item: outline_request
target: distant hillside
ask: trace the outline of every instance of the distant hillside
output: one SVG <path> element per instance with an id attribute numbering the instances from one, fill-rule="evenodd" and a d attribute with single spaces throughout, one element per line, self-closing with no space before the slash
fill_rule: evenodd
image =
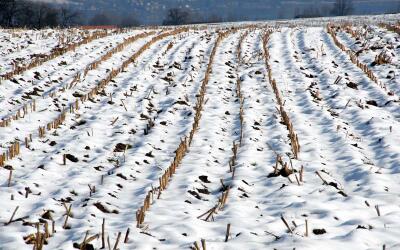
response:
<path id="1" fill-rule="evenodd" d="M 75 8 L 90 16 L 98 12 L 108 12 L 114 15 L 134 15 L 140 22 L 145 24 L 152 23 L 161 23 L 167 10 L 174 7 L 187 8 L 195 15 L 199 17 L 206 17 L 210 16 L 217 17 L 224 21 L 241 20 L 256 20 L 286 18 L 292 18 L 297 14 L 301 14 L 304 12 L 318 10 L 322 15 L 327 13 L 334 0 L 235 0 L 112 0 L 68 0 L 69 4 Z M 354 0 L 354 14 L 369 14 L 394 13 L 400 11 L 400 0 L 381 0 L 377 1 L 367 0 Z"/>

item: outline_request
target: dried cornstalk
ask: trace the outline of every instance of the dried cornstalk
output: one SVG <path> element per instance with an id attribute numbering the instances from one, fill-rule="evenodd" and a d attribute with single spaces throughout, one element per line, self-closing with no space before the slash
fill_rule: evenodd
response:
<path id="1" fill-rule="evenodd" d="M 16 213 L 19 208 L 19 206 L 17 206 L 14 210 L 12 214 L 12 215 L 9 220 L 5 225 L 8 225 L 13 222 L 13 219 Z"/>
<path id="2" fill-rule="evenodd" d="M 68 219 L 69 218 L 71 214 L 72 204 L 69 204 L 71 205 L 67 208 L 66 204 L 64 202 L 63 204 L 66 209 L 66 216 L 63 226 L 64 229 L 67 229 L 67 225 Z"/>
<path id="3" fill-rule="evenodd" d="M 281 219 L 287 228 L 289 232 L 293 234 L 293 232 L 289 225 L 283 216 L 284 215 L 281 215 Z"/>
<path id="4" fill-rule="evenodd" d="M 202 107 L 204 103 L 205 99 L 205 90 L 209 80 L 209 76 L 211 72 L 212 68 L 213 61 L 216 53 L 217 48 L 219 44 L 222 40 L 230 31 L 226 31 L 228 32 L 220 33 L 212 50 L 207 68 L 204 79 L 201 86 L 195 109 L 196 111 L 195 118 L 190 132 L 189 137 L 185 137 L 181 142 L 176 151 L 175 156 L 173 161 L 169 167 L 159 179 L 159 187 L 157 188 L 159 191 L 159 197 L 162 190 L 166 189 L 167 185 L 183 158 L 193 139 L 195 132 L 198 128 L 201 115 Z M 137 227 L 140 227 L 144 220 L 146 211 L 150 208 L 150 203 L 152 192 L 154 191 L 150 190 L 147 195 L 143 203 L 143 206 L 138 209 L 136 213 Z"/>

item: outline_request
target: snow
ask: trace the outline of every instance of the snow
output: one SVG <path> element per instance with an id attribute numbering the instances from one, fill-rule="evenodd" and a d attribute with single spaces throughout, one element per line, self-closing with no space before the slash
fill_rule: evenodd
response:
<path id="1" fill-rule="evenodd" d="M 0 37 L 0 53 L 1 57 L 0 62 L 0 74 L 11 71 L 13 65 L 24 65 L 28 64 L 33 56 L 39 54 L 46 55 L 50 53 L 53 48 L 57 47 L 61 47 L 81 41 L 85 37 L 92 32 L 75 29 L 57 30 L 48 29 L 44 30 L 30 30 L 2 31 Z M 16 60 L 20 57 L 20 61 Z"/>
<path id="2" fill-rule="evenodd" d="M 33 101 L 22 96 L 37 87 L 43 94 L 35 97 L 37 108 L 0 129 L 0 153 L 6 152 L 16 140 L 21 142 L 20 154 L 6 162 L 0 170 L 0 249 L 32 249 L 23 238 L 36 232 L 36 223 L 41 220 L 40 231 L 44 232 L 44 221 L 48 223 L 52 236 L 46 239 L 44 249 L 74 249 L 74 243 L 81 244 L 84 239 L 101 233 L 104 218 L 106 242 L 108 236 L 112 247 L 121 232 L 118 249 L 179 249 L 193 247 L 203 239 L 208 249 L 383 249 L 400 248 L 399 204 L 400 152 L 398 66 L 398 35 L 378 26 L 370 17 L 367 28 L 358 26 L 360 19 L 354 18 L 354 30 L 366 31 L 365 44 L 381 44 L 394 54 L 391 63 L 370 68 L 394 95 L 370 80 L 364 72 L 350 61 L 349 56 L 335 45 L 321 18 L 319 25 L 307 25 L 297 21 L 289 25 L 275 23 L 267 47 L 270 54 L 268 69 L 264 57 L 263 38 L 267 31 L 267 23 L 255 23 L 255 27 L 246 27 L 247 23 L 238 24 L 239 29 L 230 31 L 217 45 L 206 89 L 199 126 L 181 163 L 160 196 L 153 197 L 143 223 L 137 228 L 136 212 L 142 205 L 149 191 L 159 187 L 159 179 L 171 164 L 181 140 L 190 134 L 201 87 L 219 31 L 228 28 L 232 24 L 197 26 L 151 43 L 152 39 L 169 30 L 158 28 L 130 43 L 83 76 L 86 66 L 100 58 L 127 39 L 151 30 L 129 30 L 94 40 L 15 77 L 19 83 L 4 80 L 0 85 L 0 117 L 4 119 L 11 116 L 25 104 Z M 33 53 L 46 53 L 56 44 L 59 30 L 45 30 L 42 34 L 51 34 L 49 39 L 38 39 L 37 45 L 16 52 L 17 46 L 36 36 L 39 31 L 13 31 L 21 35 L 11 36 L 10 31 L 0 30 L 0 47 L 13 49 L 0 60 L 4 68 L 13 57 L 28 57 Z M 59 128 L 48 130 L 42 139 L 37 130 L 58 117 L 62 109 L 74 104 L 78 96 L 89 92 L 110 73 L 139 51 L 140 55 L 89 100 L 79 101 L 80 109 L 68 113 Z M 301 146 L 298 160 L 293 156 L 286 126 L 282 122 L 274 92 L 268 78 L 268 70 L 272 73 Z M 295 172 L 286 177 L 272 177 L 278 154 Z M 344 28 L 336 34 L 346 47 L 356 51 L 361 48 Z M 365 50 L 358 58 L 368 66 L 380 51 Z M 229 186 L 226 204 L 218 208 L 207 221 L 202 215 L 217 205 Z M 239 145 L 233 173 L 230 169 L 234 142 Z M 240 121 L 241 103 L 237 95 L 237 80 L 243 97 L 243 125 Z M 64 31 L 78 43 L 81 31 Z M 98 250 L 103 244 L 100 236 L 89 242 Z M 73 88 L 66 88 L 77 74 L 83 75 Z M 385 71 L 395 71 L 394 78 L 387 79 Z M 32 139 L 27 149 L 24 141 L 31 133 Z M 231 231 L 226 243 L 225 236 L 228 223 Z M 51 211 L 52 219 L 43 217 L 45 211 Z M 127 228 L 130 232 L 128 241 L 124 243 Z M 67 216 L 66 208 L 71 205 L 71 215 Z M 18 208 L 12 221 L 8 223 L 16 207 Z M 52 220 L 55 224 L 55 234 L 51 232 Z M 241 130 L 244 139 L 239 146 Z M 35 71 L 41 75 L 35 80 Z M 151 46 L 141 51 L 150 42 Z"/>
<path id="3" fill-rule="evenodd" d="M 399 79 L 399 70 L 397 66 L 399 62 L 400 42 L 398 34 L 392 32 L 388 32 L 384 29 L 379 27 L 372 27 L 366 30 L 362 26 L 357 29 L 360 32 L 364 33 L 367 39 L 359 39 L 362 41 L 357 41 L 348 34 L 340 32 L 340 37 L 347 47 L 357 52 L 361 50 L 363 51 L 358 55 L 363 63 L 370 65 L 373 72 L 379 76 L 379 78 L 388 89 L 398 96 L 400 94 L 397 87 Z M 389 57 L 390 62 L 380 65 L 376 65 L 372 66 L 375 59 L 378 55 L 383 53 Z"/>

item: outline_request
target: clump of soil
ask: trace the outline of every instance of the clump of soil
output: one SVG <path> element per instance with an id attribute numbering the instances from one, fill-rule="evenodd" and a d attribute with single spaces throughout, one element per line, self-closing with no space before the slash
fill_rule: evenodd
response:
<path id="1" fill-rule="evenodd" d="M 73 155 L 69 154 L 66 154 L 66 158 L 72 162 L 76 163 L 77 162 L 79 161 L 78 158 Z"/>
<path id="2" fill-rule="evenodd" d="M 132 146 L 128 144 L 118 143 L 115 147 L 114 152 L 123 152 L 127 149 L 133 148 L 132 147 Z"/>

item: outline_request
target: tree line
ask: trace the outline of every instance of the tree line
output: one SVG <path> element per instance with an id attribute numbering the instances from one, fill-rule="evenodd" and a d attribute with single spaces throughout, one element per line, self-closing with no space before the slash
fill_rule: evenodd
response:
<path id="1" fill-rule="evenodd" d="M 97 13 L 88 20 L 85 20 L 87 16 L 78 11 L 75 10 L 66 5 L 53 4 L 44 2 L 35 2 L 27 0 L 0 0 L 0 27 L 12 28 L 15 27 L 22 27 L 39 29 L 47 27 L 67 27 L 83 25 L 112 25 L 120 27 L 131 27 L 140 25 L 140 23 L 132 16 L 121 17 L 104 12 Z"/>
<path id="2" fill-rule="evenodd" d="M 42 2 L 35 2 L 27 0 L 0 0 L 0 27 L 12 28 L 13 27 L 23 27 L 40 29 L 46 27 L 67 27 L 81 25 L 91 25 L 95 26 L 112 25 L 122 27 L 129 27 L 138 26 L 142 23 L 132 15 L 128 15 L 122 17 L 108 12 L 101 12 L 97 13 L 87 20 L 84 20 L 86 16 L 79 12 L 70 8 L 66 5 L 59 5 Z M 226 21 L 234 21 L 232 20 L 224 20 L 216 15 L 202 16 L 196 14 L 188 9 L 176 8 L 170 8 L 167 12 L 163 22 L 164 25 L 177 25 L 193 23 L 203 23 L 210 22 L 210 23 Z"/>
<path id="3" fill-rule="evenodd" d="M 106 12 L 98 13 L 93 16 L 87 22 L 82 14 L 77 11 L 70 8 L 66 5 L 59 5 L 42 2 L 36 2 L 25 0 L 0 0 L 0 27 L 23 27 L 40 29 L 46 27 L 67 27 L 79 25 L 113 25 L 121 27 L 126 27 L 139 26 L 141 22 L 132 15 L 121 17 Z M 162 25 L 176 25 L 200 23 L 211 23 L 235 21 L 240 21 L 233 18 L 222 18 L 214 14 L 206 15 L 200 15 L 188 8 L 172 8 L 167 11 Z M 302 10 L 295 11 L 294 18 L 302 18 L 326 16 L 342 16 L 352 14 L 354 9 L 352 0 L 336 0 L 332 5 L 327 5 L 318 8 L 314 6 L 307 7 Z"/>
<path id="4" fill-rule="evenodd" d="M 354 9 L 353 0 L 336 0 L 332 5 L 326 5 L 318 7 L 314 6 L 309 6 L 302 11 L 296 10 L 294 14 L 294 18 L 309 18 L 313 17 L 334 16 L 344 16 L 353 14 Z M 168 10 L 166 17 L 163 22 L 163 25 L 178 25 L 182 24 L 203 23 L 225 22 L 234 21 L 241 21 L 239 20 L 231 19 L 225 20 L 215 15 L 203 17 L 198 16 L 189 9 L 174 8 Z"/>
<path id="5" fill-rule="evenodd" d="M 332 6 L 330 5 L 324 5 L 319 7 L 312 5 L 308 6 L 301 11 L 297 10 L 296 10 L 294 14 L 294 18 L 310 18 L 314 17 L 335 16 L 344 16 L 353 14 L 354 8 L 353 1 L 351 0 L 335 0 L 334 4 Z"/>
<path id="6" fill-rule="evenodd" d="M 54 27 L 58 26 L 65 27 L 74 25 L 79 17 L 79 13 L 70 9 L 65 6 L 55 8 L 52 4 L 41 2 L 34 2 L 26 0 L 0 0 L 0 26 L 5 27 L 22 27 L 33 28 Z"/>

